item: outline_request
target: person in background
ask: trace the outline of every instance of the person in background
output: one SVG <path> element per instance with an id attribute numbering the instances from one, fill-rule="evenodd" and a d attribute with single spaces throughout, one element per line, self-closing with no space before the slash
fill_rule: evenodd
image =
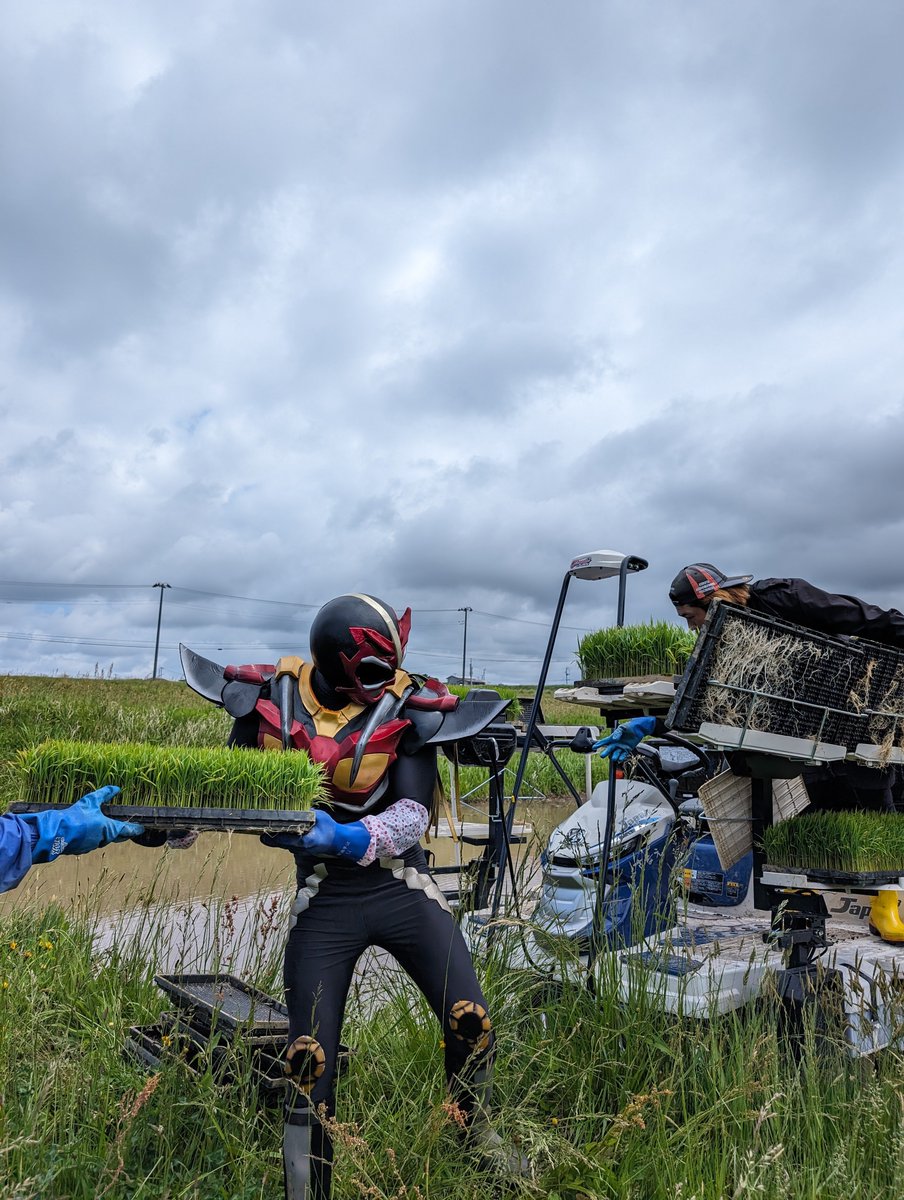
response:
<path id="1" fill-rule="evenodd" d="M 51 862 L 61 855 L 80 855 L 110 844 L 142 835 L 145 827 L 137 823 L 119 821 L 104 815 L 100 805 L 110 800 L 121 790 L 115 786 L 106 786 L 90 793 L 66 809 L 20 814 L 5 813 L 0 816 L 0 893 L 14 889 L 35 863 Z"/>
<path id="2" fill-rule="evenodd" d="M 801 578 L 770 578 L 754 581 L 752 574 L 729 576 L 710 563 L 694 563 L 681 569 L 670 585 L 669 598 L 690 629 L 700 630 L 711 604 L 718 602 L 730 603 L 826 634 L 857 636 L 904 650 L 904 614 L 895 609 L 884 610 L 852 596 L 827 592 Z M 894 793 L 899 776 L 894 767 L 872 768 L 852 763 L 833 763 L 804 770 L 803 775 L 813 809 L 857 809 L 895 812 Z M 631 718 L 595 744 L 602 757 L 609 757 L 615 763 L 623 762 L 645 736 L 663 734 L 667 729 L 659 717 Z M 884 890 L 874 898 L 870 918 L 870 929 L 887 942 L 904 942 L 904 929 L 896 893 Z"/>

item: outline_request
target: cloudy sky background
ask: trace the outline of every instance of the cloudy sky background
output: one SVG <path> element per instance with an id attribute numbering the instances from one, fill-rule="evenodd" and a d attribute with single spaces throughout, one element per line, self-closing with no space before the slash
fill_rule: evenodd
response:
<path id="1" fill-rule="evenodd" d="M 0 672 L 150 674 L 159 594 L 151 585 L 166 581 L 160 668 L 175 677 L 180 639 L 221 661 L 261 661 L 304 649 L 312 611 L 339 592 L 364 589 L 415 612 L 409 665 L 444 675 L 461 669 L 461 606 L 471 606 L 468 659 L 490 680 L 535 680 L 563 571 L 575 553 L 606 546 L 649 558 L 651 569 L 629 581 L 627 621 L 669 616 L 667 583 L 683 563 L 701 559 L 760 576 L 791 574 L 904 609 L 904 339 L 904 71 L 904 10 L 897 2 L 592 0 L 411 0 L 290 2 L 10 0 L 0 32 L 0 246 Z M 614 621 L 615 583 L 573 583 L 552 677 L 572 676 L 577 632 Z"/>

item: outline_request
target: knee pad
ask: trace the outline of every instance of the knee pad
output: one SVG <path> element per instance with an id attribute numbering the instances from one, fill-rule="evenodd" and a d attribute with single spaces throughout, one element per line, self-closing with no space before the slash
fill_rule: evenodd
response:
<path id="1" fill-rule="evenodd" d="M 485 1052 L 491 1044 L 492 1026 L 488 1013 L 483 1006 L 473 1001 L 459 1000 L 451 1007 L 448 1017 L 449 1029 L 454 1037 L 467 1045 L 472 1052 Z"/>
<path id="2" fill-rule="evenodd" d="M 286 1054 L 285 1073 L 289 1080 L 305 1093 L 309 1093 L 324 1073 L 326 1065 L 325 1053 L 319 1042 L 312 1037 L 304 1035 L 295 1039 L 289 1046 Z"/>

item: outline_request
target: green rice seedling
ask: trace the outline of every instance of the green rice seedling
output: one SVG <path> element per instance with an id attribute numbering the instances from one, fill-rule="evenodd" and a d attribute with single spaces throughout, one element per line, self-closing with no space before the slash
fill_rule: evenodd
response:
<path id="1" fill-rule="evenodd" d="M 697 639 L 695 634 L 669 622 L 652 620 L 645 624 L 603 629 L 587 635 L 579 643 L 577 657 L 584 677 L 588 679 L 618 678 L 656 674 L 681 674 Z"/>
<path id="2" fill-rule="evenodd" d="M 134 805 L 159 805 L 185 807 L 273 808 L 294 811 L 309 809 L 323 794 L 322 771 L 303 753 L 237 749 L 158 746 L 135 743 L 107 743 L 52 740 L 19 753 L 20 799 L 32 803 L 55 802 L 71 803 L 89 791 L 107 784 L 118 784 L 122 790 L 122 801 Z"/>
<path id="3" fill-rule="evenodd" d="M 763 848 L 769 863 L 776 866 L 859 873 L 894 871 L 904 872 L 904 815 L 844 811 L 808 813 L 780 823 L 766 830 L 763 840 Z"/>

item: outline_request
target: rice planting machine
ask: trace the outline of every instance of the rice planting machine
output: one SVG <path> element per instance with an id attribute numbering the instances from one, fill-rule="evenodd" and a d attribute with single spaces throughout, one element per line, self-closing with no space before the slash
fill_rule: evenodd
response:
<path id="1" fill-rule="evenodd" d="M 774 986 L 788 1034 L 799 1038 L 806 1014 L 843 1013 L 842 1030 L 851 1054 L 869 1054 L 904 1035 L 904 946 L 889 944 L 870 933 L 869 917 L 874 896 L 896 897 L 904 887 L 904 860 L 894 869 L 849 871 L 803 862 L 768 863 L 763 840 L 772 825 L 792 818 L 810 804 L 801 772 L 827 764 L 852 762 L 879 769 L 904 762 L 904 653 L 883 645 L 817 633 L 728 604 L 712 605 L 682 678 L 603 691 L 598 687 L 560 690 L 558 697 L 594 706 L 610 723 L 641 714 L 663 715 L 669 736 L 640 743 L 624 780 L 613 776 L 553 832 L 543 856 L 540 896 L 533 918 L 533 935 L 510 938 L 512 957 L 534 968 L 557 970 L 549 939 L 567 938 L 579 952 L 586 980 L 616 965 L 623 995 L 639 987 L 669 1011 L 704 1018 L 740 1007 Z"/>

